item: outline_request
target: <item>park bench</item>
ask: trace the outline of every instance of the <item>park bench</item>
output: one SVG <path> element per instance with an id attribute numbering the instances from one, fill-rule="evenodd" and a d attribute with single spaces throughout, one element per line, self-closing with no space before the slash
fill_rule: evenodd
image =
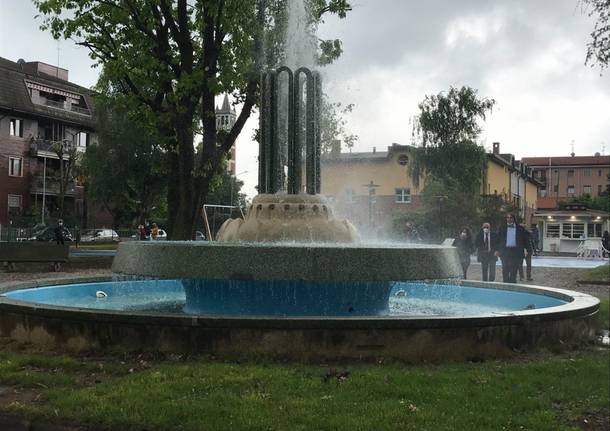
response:
<path id="1" fill-rule="evenodd" d="M 57 272 L 61 270 L 61 264 L 68 261 L 69 249 L 69 245 L 58 245 L 51 243 L 23 242 L 0 242 L 0 262 L 10 271 L 15 270 L 15 264 L 24 262 L 39 263 L 43 263 L 47 262 L 52 264 L 54 270 Z"/>

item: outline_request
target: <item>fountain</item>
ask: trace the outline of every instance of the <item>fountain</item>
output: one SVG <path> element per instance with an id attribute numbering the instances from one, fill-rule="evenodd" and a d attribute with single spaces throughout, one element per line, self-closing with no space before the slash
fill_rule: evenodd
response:
<path id="1" fill-rule="evenodd" d="M 388 357 L 411 361 L 459 359 L 512 354 L 515 349 L 568 346 L 591 338 L 600 301 L 590 296 L 558 289 L 481 282 L 451 282 L 460 273 L 455 248 L 429 245 L 381 244 L 361 243 L 356 229 L 348 221 L 335 218 L 330 204 L 320 194 L 320 145 L 316 105 L 320 96 L 320 77 L 308 69 L 283 67 L 262 75 L 261 132 L 259 190 L 244 219 L 227 220 L 219 232 L 217 242 L 121 242 L 113 263 L 114 280 L 73 278 L 43 282 L 7 283 L 0 287 L 0 337 L 79 350 L 108 348 L 203 352 L 226 356 L 261 355 L 302 360 Z M 286 142 L 280 143 L 278 96 L 281 75 L 288 86 Z"/>

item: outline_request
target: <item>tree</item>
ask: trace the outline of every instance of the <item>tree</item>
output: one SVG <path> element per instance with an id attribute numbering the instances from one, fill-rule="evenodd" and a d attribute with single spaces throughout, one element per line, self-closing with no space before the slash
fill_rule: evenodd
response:
<path id="1" fill-rule="evenodd" d="M 477 206 L 482 183 L 487 165 L 487 157 L 484 148 L 476 143 L 482 130 L 479 121 L 484 120 L 495 103 L 494 99 L 479 98 L 476 90 L 469 87 L 456 88 L 451 87 L 447 94 L 427 96 L 419 105 L 420 113 L 416 118 L 413 134 L 415 139 L 421 144 L 414 152 L 410 166 L 410 175 L 417 186 L 422 175 L 426 180 L 422 194 L 431 218 L 443 224 L 443 232 L 453 233 L 462 227 L 477 221 Z M 443 206 L 446 217 L 438 215 L 440 205 Z M 439 204 L 439 196 L 443 196 L 443 201 Z"/>
<path id="2" fill-rule="evenodd" d="M 582 0 L 584 6 L 588 11 L 589 16 L 598 16 L 594 29 L 591 34 L 591 40 L 587 46 L 587 53 L 585 63 L 593 65 L 598 64 L 602 70 L 610 65 L 610 0 Z"/>
<path id="3" fill-rule="evenodd" d="M 114 227 L 124 223 L 142 222 L 146 219 L 150 219 L 154 209 L 166 208 L 167 171 L 161 140 L 153 128 L 147 127 L 138 111 L 130 111 L 115 103 L 113 99 L 97 96 L 95 107 L 98 129 L 98 143 L 88 148 L 83 161 L 83 169 L 85 176 L 88 196 L 94 201 L 101 203 L 104 208 L 112 214 Z"/>
<path id="4" fill-rule="evenodd" d="M 351 149 L 358 140 L 358 136 L 349 132 L 346 128 L 346 121 L 344 115 L 352 112 L 354 105 L 350 104 L 343 106 L 338 102 L 333 103 L 329 101 L 326 95 L 322 99 L 322 110 L 320 114 L 321 146 L 322 153 L 328 153 L 332 152 L 336 143 L 341 144 L 341 141 L 347 148 Z"/>
<path id="5" fill-rule="evenodd" d="M 58 205 L 58 218 L 64 218 L 64 210 L 65 196 L 69 185 L 75 181 L 80 160 L 80 155 L 77 150 L 75 142 L 65 141 L 55 141 L 51 147 L 51 151 L 55 153 L 59 160 L 59 182 Z"/>
<path id="6" fill-rule="evenodd" d="M 77 44 L 89 48 L 91 58 L 104 68 L 100 87 L 122 94 L 125 105 L 144 110 L 163 139 L 168 170 L 168 229 L 173 239 L 190 239 L 194 230 L 195 218 L 215 176 L 221 173 L 223 161 L 257 103 L 260 70 L 265 66 L 263 52 L 282 50 L 278 40 L 270 47 L 266 45 L 274 40 L 267 37 L 279 21 L 273 18 L 285 8 L 287 2 L 280 0 L 196 0 L 192 2 L 163 0 L 33 0 L 44 17 L 43 28 L 50 30 L 54 37 L 74 38 Z M 215 95 L 231 92 L 242 108 L 231 131 L 217 131 L 215 117 Z M 350 5 L 341 0 L 312 0 L 314 22 L 319 22 L 324 13 L 334 13 L 344 17 Z M 200 124 L 203 143 L 196 152 L 193 141 Z"/>

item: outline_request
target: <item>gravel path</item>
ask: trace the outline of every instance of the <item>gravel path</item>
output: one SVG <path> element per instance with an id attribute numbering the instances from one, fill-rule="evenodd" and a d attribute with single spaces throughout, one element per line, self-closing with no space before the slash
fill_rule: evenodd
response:
<path id="1" fill-rule="evenodd" d="M 585 293 L 604 299 L 610 299 L 610 286 L 606 285 L 600 285 L 580 284 L 576 281 L 583 278 L 588 269 L 564 268 L 539 267 L 532 268 L 532 281 L 525 280 L 518 282 L 523 284 L 545 286 L 573 290 Z M 468 274 L 468 279 L 481 280 L 481 264 L 472 264 L 469 269 Z M 502 281 L 502 277 L 501 266 L 496 265 L 496 281 Z"/>

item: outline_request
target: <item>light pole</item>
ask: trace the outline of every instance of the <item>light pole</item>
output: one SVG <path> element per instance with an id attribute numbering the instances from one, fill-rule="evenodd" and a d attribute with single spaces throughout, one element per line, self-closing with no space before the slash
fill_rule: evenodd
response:
<path id="1" fill-rule="evenodd" d="M 373 205 L 375 202 L 376 188 L 380 186 L 376 184 L 375 185 L 372 179 L 368 184 L 364 184 L 363 187 L 367 187 L 368 189 L 368 200 L 369 222 L 369 226 L 373 226 Z"/>
<path id="2" fill-rule="evenodd" d="M 438 196 L 433 196 L 438 200 L 439 206 L 439 239 L 442 244 L 443 241 L 443 219 L 442 208 L 442 204 L 444 200 L 448 199 L 448 196 L 444 195 L 436 195 Z"/>
<path id="3" fill-rule="evenodd" d="M 230 200 L 229 205 L 233 205 L 233 199 L 234 185 L 236 180 L 238 176 L 243 174 L 248 173 L 248 170 L 244 170 L 244 171 L 231 175 L 231 181 L 230 196 Z"/>

